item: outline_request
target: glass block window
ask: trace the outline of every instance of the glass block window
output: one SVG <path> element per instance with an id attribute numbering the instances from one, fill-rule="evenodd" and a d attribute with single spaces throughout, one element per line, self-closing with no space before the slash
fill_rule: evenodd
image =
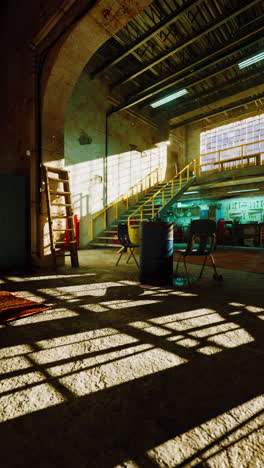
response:
<path id="1" fill-rule="evenodd" d="M 264 139 L 264 114 L 259 115 L 242 120 L 209 130 L 201 133 L 200 138 L 200 153 L 203 154 L 216 150 L 216 151 L 242 144 L 259 141 Z"/>
<path id="2" fill-rule="evenodd" d="M 255 152 L 261 153 L 261 161 L 264 161 L 264 113 L 256 116 L 241 120 L 200 133 L 200 144 L 201 164 L 212 163 L 219 160 L 219 152 L 221 149 L 220 158 L 222 160 L 239 157 L 242 153 L 241 145 L 249 144 L 243 148 L 243 155 L 249 155 Z M 217 165 L 212 164 L 204 167 L 202 170 L 209 170 L 218 169 Z M 212 153 L 208 155 L 207 153 Z"/>

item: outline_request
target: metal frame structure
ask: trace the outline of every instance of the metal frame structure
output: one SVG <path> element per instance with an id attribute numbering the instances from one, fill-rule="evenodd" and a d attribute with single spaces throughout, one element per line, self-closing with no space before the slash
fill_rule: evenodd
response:
<path id="1" fill-rule="evenodd" d="M 221 89 L 222 97 L 232 97 L 247 86 L 249 90 L 262 85 L 261 78 L 262 68 L 260 64 L 255 64 L 244 70 L 239 70 L 237 63 L 264 48 L 263 28 L 264 6 L 262 0 L 232 0 L 228 3 L 221 0 L 187 0 L 183 2 L 176 0 L 154 0 L 143 12 L 131 19 L 127 25 L 101 47 L 90 65 L 89 71 L 91 78 L 100 77 L 107 79 L 111 95 L 118 103 L 108 109 L 108 115 L 134 107 L 136 111 L 154 119 L 163 111 L 162 118 L 169 121 L 171 128 L 178 127 L 178 115 L 188 114 L 181 122 L 192 122 L 189 114 L 193 113 L 194 122 L 198 119 L 196 110 L 200 97 L 206 98 L 206 105 L 213 107 L 216 115 L 223 106 L 215 100 L 214 89 Z M 151 111 L 149 104 L 154 100 L 161 99 L 169 93 L 177 92 L 181 87 L 188 88 L 189 94 L 177 101 L 177 112 L 172 112 L 176 107 L 170 103 L 157 111 Z M 255 99 L 260 99 L 263 90 L 259 89 Z M 235 94 L 231 88 L 231 83 L 237 89 Z M 242 98 L 247 99 L 253 95 L 249 91 L 247 96 Z M 224 109 L 227 113 L 231 103 Z"/>

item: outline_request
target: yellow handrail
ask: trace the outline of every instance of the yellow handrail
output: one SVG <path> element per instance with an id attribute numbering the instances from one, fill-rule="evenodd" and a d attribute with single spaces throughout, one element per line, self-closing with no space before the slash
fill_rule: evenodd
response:
<path id="1" fill-rule="evenodd" d="M 129 189 L 126 193 L 122 195 L 116 200 L 106 207 L 101 210 L 95 215 L 91 218 L 90 223 L 90 231 L 91 241 L 94 237 L 94 222 L 99 216 L 103 215 L 104 225 L 104 230 L 107 226 L 107 212 L 110 208 L 114 207 L 115 211 L 115 218 L 118 219 L 118 211 L 119 203 L 126 201 L 126 207 L 128 210 L 128 204 L 129 196 L 135 194 L 137 202 L 139 198 L 139 193 L 145 192 L 152 186 L 157 183 L 161 182 L 162 174 L 162 168 L 157 168 Z"/>
<path id="2" fill-rule="evenodd" d="M 244 147 L 245 147 L 258 144 L 264 142 L 264 140 L 258 140 L 260 141 L 251 142 L 226 148 L 219 150 L 217 150 L 202 154 L 199 155 L 199 174 L 201 171 L 201 167 L 205 166 L 209 166 L 211 164 L 219 164 L 219 165 L 225 161 L 224 159 L 221 159 L 221 153 L 238 148 L 241 148 L 241 152 L 240 156 L 241 160 L 245 157 L 250 156 L 250 154 L 244 154 Z M 212 154 L 218 154 L 218 160 L 216 161 L 206 162 L 202 164 L 201 161 L 204 157 L 211 155 Z M 257 155 L 257 152 L 254 147 L 252 154 L 252 158 L 256 153 Z M 237 159 L 237 157 L 233 158 L 228 158 L 228 161 L 225 162 L 232 162 L 232 159 Z M 260 150 L 259 153 L 261 152 Z"/>
<path id="3" fill-rule="evenodd" d="M 161 205 L 164 206 L 165 204 L 165 191 L 170 185 L 170 193 L 171 199 L 174 195 L 174 183 L 177 178 L 179 178 L 179 188 L 183 187 L 182 186 L 182 182 L 183 174 L 186 173 L 186 178 L 188 182 L 190 175 L 190 169 L 192 165 L 193 176 L 197 175 L 196 174 L 196 160 L 194 159 L 184 168 L 179 172 L 166 184 L 151 197 L 132 213 L 128 218 L 128 228 L 131 224 L 131 220 L 135 215 L 136 213 L 140 212 L 140 222 L 144 221 L 143 220 L 143 216 L 144 206 L 151 203 L 151 216 L 153 217 L 155 213 L 155 209 L 154 202 L 155 198 L 159 195 L 161 195 Z"/>

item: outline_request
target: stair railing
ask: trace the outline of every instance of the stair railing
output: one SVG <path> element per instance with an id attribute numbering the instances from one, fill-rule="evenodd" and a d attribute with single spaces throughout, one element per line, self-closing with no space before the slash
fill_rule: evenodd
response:
<path id="1" fill-rule="evenodd" d="M 101 210 L 95 215 L 91 218 L 90 223 L 90 236 L 92 241 L 94 238 L 94 222 L 98 217 L 103 216 L 103 225 L 105 230 L 107 226 L 107 213 L 110 208 L 113 208 L 115 211 L 115 218 L 118 219 L 119 213 L 119 207 L 120 203 L 124 203 L 125 201 L 127 211 L 129 207 L 129 198 L 135 194 L 137 203 L 139 199 L 139 194 L 144 194 L 154 185 L 158 184 L 162 179 L 162 168 L 157 168 L 149 174 L 132 187 L 124 194 L 119 197 L 113 202 L 109 205 Z"/>
<path id="2" fill-rule="evenodd" d="M 146 206 L 151 204 L 151 218 L 153 218 L 155 214 L 155 202 L 158 196 L 162 199 L 159 202 L 159 209 L 165 205 L 165 199 L 166 191 L 170 188 L 170 199 L 175 195 L 175 182 L 178 181 L 179 183 L 178 189 L 182 189 L 183 179 L 186 179 L 186 182 L 188 182 L 190 178 L 196 175 L 196 160 L 194 159 L 185 167 L 179 172 L 169 181 L 151 197 L 147 200 L 128 217 L 128 228 L 135 222 L 135 215 L 140 214 L 140 218 L 136 220 L 142 223 L 144 215 L 144 209 Z"/>

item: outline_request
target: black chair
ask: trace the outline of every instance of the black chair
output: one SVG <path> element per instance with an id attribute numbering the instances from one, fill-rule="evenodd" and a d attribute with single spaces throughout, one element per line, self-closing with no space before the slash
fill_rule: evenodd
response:
<path id="1" fill-rule="evenodd" d="M 118 239 L 121 246 L 122 246 L 118 253 L 120 254 L 118 259 L 116 263 L 116 267 L 118 265 L 122 255 L 128 251 L 130 251 L 130 254 L 128 258 L 126 263 L 129 263 L 129 261 L 131 257 L 132 256 L 139 269 L 139 265 L 134 253 L 135 248 L 139 247 L 139 244 L 132 243 L 130 240 L 128 230 L 128 224 L 123 222 L 118 224 Z"/>
<path id="2" fill-rule="evenodd" d="M 175 273 L 175 277 L 177 278 L 180 259 L 183 258 L 186 275 L 189 287 L 191 284 L 190 279 L 188 271 L 186 264 L 186 257 L 191 256 L 204 256 L 204 261 L 198 277 L 201 278 L 207 261 L 207 257 L 210 257 L 214 270 L 213 279 L 217 281 L 222 281 L 223 277 L 217 273 L 215 262 L 212 253 L 216 248 L 216 225 L 215 221 L 211 220 L 203 219 L 198 220 L 193 220 L 190 225 L 188 233 L 188 240 L 187 246 L 185 250 L 178 250 L 179 254 L 180 254 L 178 259 Z"/>

